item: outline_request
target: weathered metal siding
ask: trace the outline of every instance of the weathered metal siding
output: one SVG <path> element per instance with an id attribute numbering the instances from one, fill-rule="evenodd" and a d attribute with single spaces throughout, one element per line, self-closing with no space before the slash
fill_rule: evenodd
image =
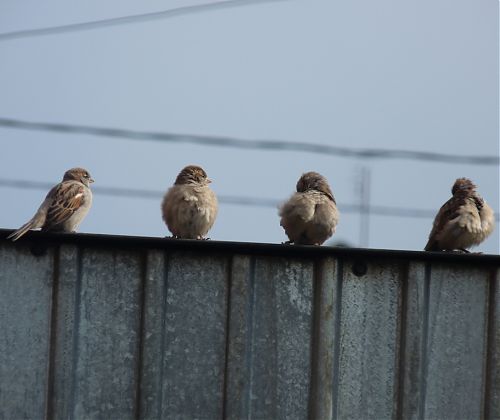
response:
<path id="1" fill-rule="evenodd" d="M 0 239 L 0 418 L 113 419 L 459 419 L 500 418 L 500 257 L 443 255 L 429 253 L 344 250 L 321 248 L 124 238 L 83 235 L 31 235 L 17 244 Z"/>

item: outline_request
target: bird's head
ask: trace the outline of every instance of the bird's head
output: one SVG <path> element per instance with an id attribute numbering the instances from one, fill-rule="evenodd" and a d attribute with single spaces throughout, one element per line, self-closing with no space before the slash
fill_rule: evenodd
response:
<path id="1" fill-rule="evenodd" d="M 207 176 L 206 172 L 199 166 L 193 165 L 189 165 L 182 169 L 176 178 L 175 185 L 184 185 L 188 184 L 195 185 L 207 185 L 212 182 Z"/>
<path id="2" fill-rule="evenodd" d="M 297 192 L 305 192 L 309 190 L 313 190 L 318 191 L 327 195 L 335 203 L 335 199 L 326 178 L 320 174 L 316 172 L 307 172 L 302 175 L 298 181 L 296 187 Z"/>
<path id="3" fill-rule="evenodd" d="M 458 193 L 471 193 L 475 191 L 476 187 L 476 186 L 470 179 L 466 178 L 458 178 L 455 182 L 452 188 L 452 195 L 454 195 Z"/>
<path id="4" fill-rule="evenodd" d="M 65 172 L 63 179 L 63 181 L 67 181 L 72 180 L 78 181 L 89 187 L 90 183 L 93 183 L 94 181 L 90 175 L 88 171 L 83 168 L 78 167 L 76 168 L 72 168 Z"/>

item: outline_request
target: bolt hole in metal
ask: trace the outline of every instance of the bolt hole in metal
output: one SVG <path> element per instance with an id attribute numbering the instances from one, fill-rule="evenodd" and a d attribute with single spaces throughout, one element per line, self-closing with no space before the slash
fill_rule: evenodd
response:
<path id="1" fill-rule="evenodd" d="M 362 277 L 367 273 L 367 269 L 368 269 L 367 265 L 364 261 L 358 260 L 357 260 L 353 262 L 352 267 L 352 273 L 358 277 Z"/>

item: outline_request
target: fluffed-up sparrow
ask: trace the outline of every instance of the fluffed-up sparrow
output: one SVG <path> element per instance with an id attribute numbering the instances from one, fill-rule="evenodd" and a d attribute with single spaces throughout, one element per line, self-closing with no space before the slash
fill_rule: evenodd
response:
<path id="1" fill-rule="evenodd" d="M 494 229 L 495 221 L 494 214 L 491 208 L 476 191 L 476 185 L 470 180 L 466 178 L 459 178 L 455 182 L 452 188 L 452 196 L 440 209 L 434 220 L 433 227 L 427 243 L 425 247 L 425 251 L 458 250 L 468 252 L 467 249 L 484 241 L 487 236 L 491 234 Z"/>
<path id="2" fill-rule="evenodd" d="M 311 245 L 320 245 L 334 234 L 339 218 L 339 213 L 337 209 L 335 199 L 326 178 L 316 172 L 307 172 L 302 175 L 298 181 L 296 187 L 296 192 L 280 207 L 279 212 L 281 219 L 280 223 L 289 239 L 289 243 Z"/>
<path id="3" fill-rule="evenodd" d="M 90 183 L 94 182 L 88 171 L 82 168 L 72 168 L 65 172 L 62 181 L 51 189 L 35 214 L 31 219 L 8 237 L 14 241 L 18 240 L 22 236 L 30 230 L 41 228 L 42 231 L 61 232 L 75 232 L 77 228 L 87 214 L 92 204 L 92 193 L 89 187 Z"/>
<path id="4" fill-rule="evenodd" d="M 218 202 L 215 193 L 208 187 L 211 182 L 206 173 L 200 166 L 190 165 L 182 169 L 178 175 L 173 186 L 169 189 L 165 195 L 161 206 L 162 216 L 168 228 L 176 238 L 191 239 L 203 239 L 215 222 L 218 210 Z"/>

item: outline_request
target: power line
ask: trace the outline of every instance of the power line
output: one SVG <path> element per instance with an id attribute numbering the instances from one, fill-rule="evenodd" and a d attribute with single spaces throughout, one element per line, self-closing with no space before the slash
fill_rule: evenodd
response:
<path id="1" fill-rule="evenodd" d="M 98 186 L 93 186 L 92 191 L 96 194 L 101 195 L 139 199 L 147 199 L 160 200 L 166 191 Z M 433 218 L 436 214 L 438 210 L 418 209 L 370 205 L 370 215 L 413 218 Z M 224 195 L 218 195 L 218 199 L 221 204 L 249 206 L 264 207 L 272 208 L 276 209 L 284 200 L 271 199 L 255 197 Z M 0 178 L 0 187 L 16 188 L 21 189 L 32 189 L 48 191 L 53 187 L 53 184 L 45 182 Z M 359 213 L 364 210 L 362 204 L 339 204 L 340 211 L 346 213 Z M 499 215 L 496 213 L 496 220 L 499 221 Z"/>
<path id="2" fill-rule="evenodd" d="M 107 27 L 131 24 L 177 17 L 191 14 L 237 7 L 262 3 L 269 3 L 289 0 L 227 0 L 203 4 L 186 6 L 160 11 L 142 14 L 78 23 L 49 27 L 0 33 L 0 41 L 6 41 L 10 40 L 30 37 L 51 35 L 90 30 Z"/>
<path id="3" fill-rule="evenodd" d="M 207 146 L 274 151 L 294 151 L 363 159 L 403 159 L 458 164 L 499 165 L 500 161 L 499 156 L 488 156 L 482 155 L 470 156 L 428 152 L 399 150 L 377 149 L 371 148 L 359 149 L 321 144 L 275 140 L 246 140 L 228 137 L 168 133 L 164 132 L 149 132 L 112 128 L 66 124 L 60 123 L 30 122 L 21 120 L 4 118 L 0 117 L 0 127 L 15 129 L 86 135 L 126 139 L 140 141 L 155 141 L 185 144 L 196 144 Z"/>

